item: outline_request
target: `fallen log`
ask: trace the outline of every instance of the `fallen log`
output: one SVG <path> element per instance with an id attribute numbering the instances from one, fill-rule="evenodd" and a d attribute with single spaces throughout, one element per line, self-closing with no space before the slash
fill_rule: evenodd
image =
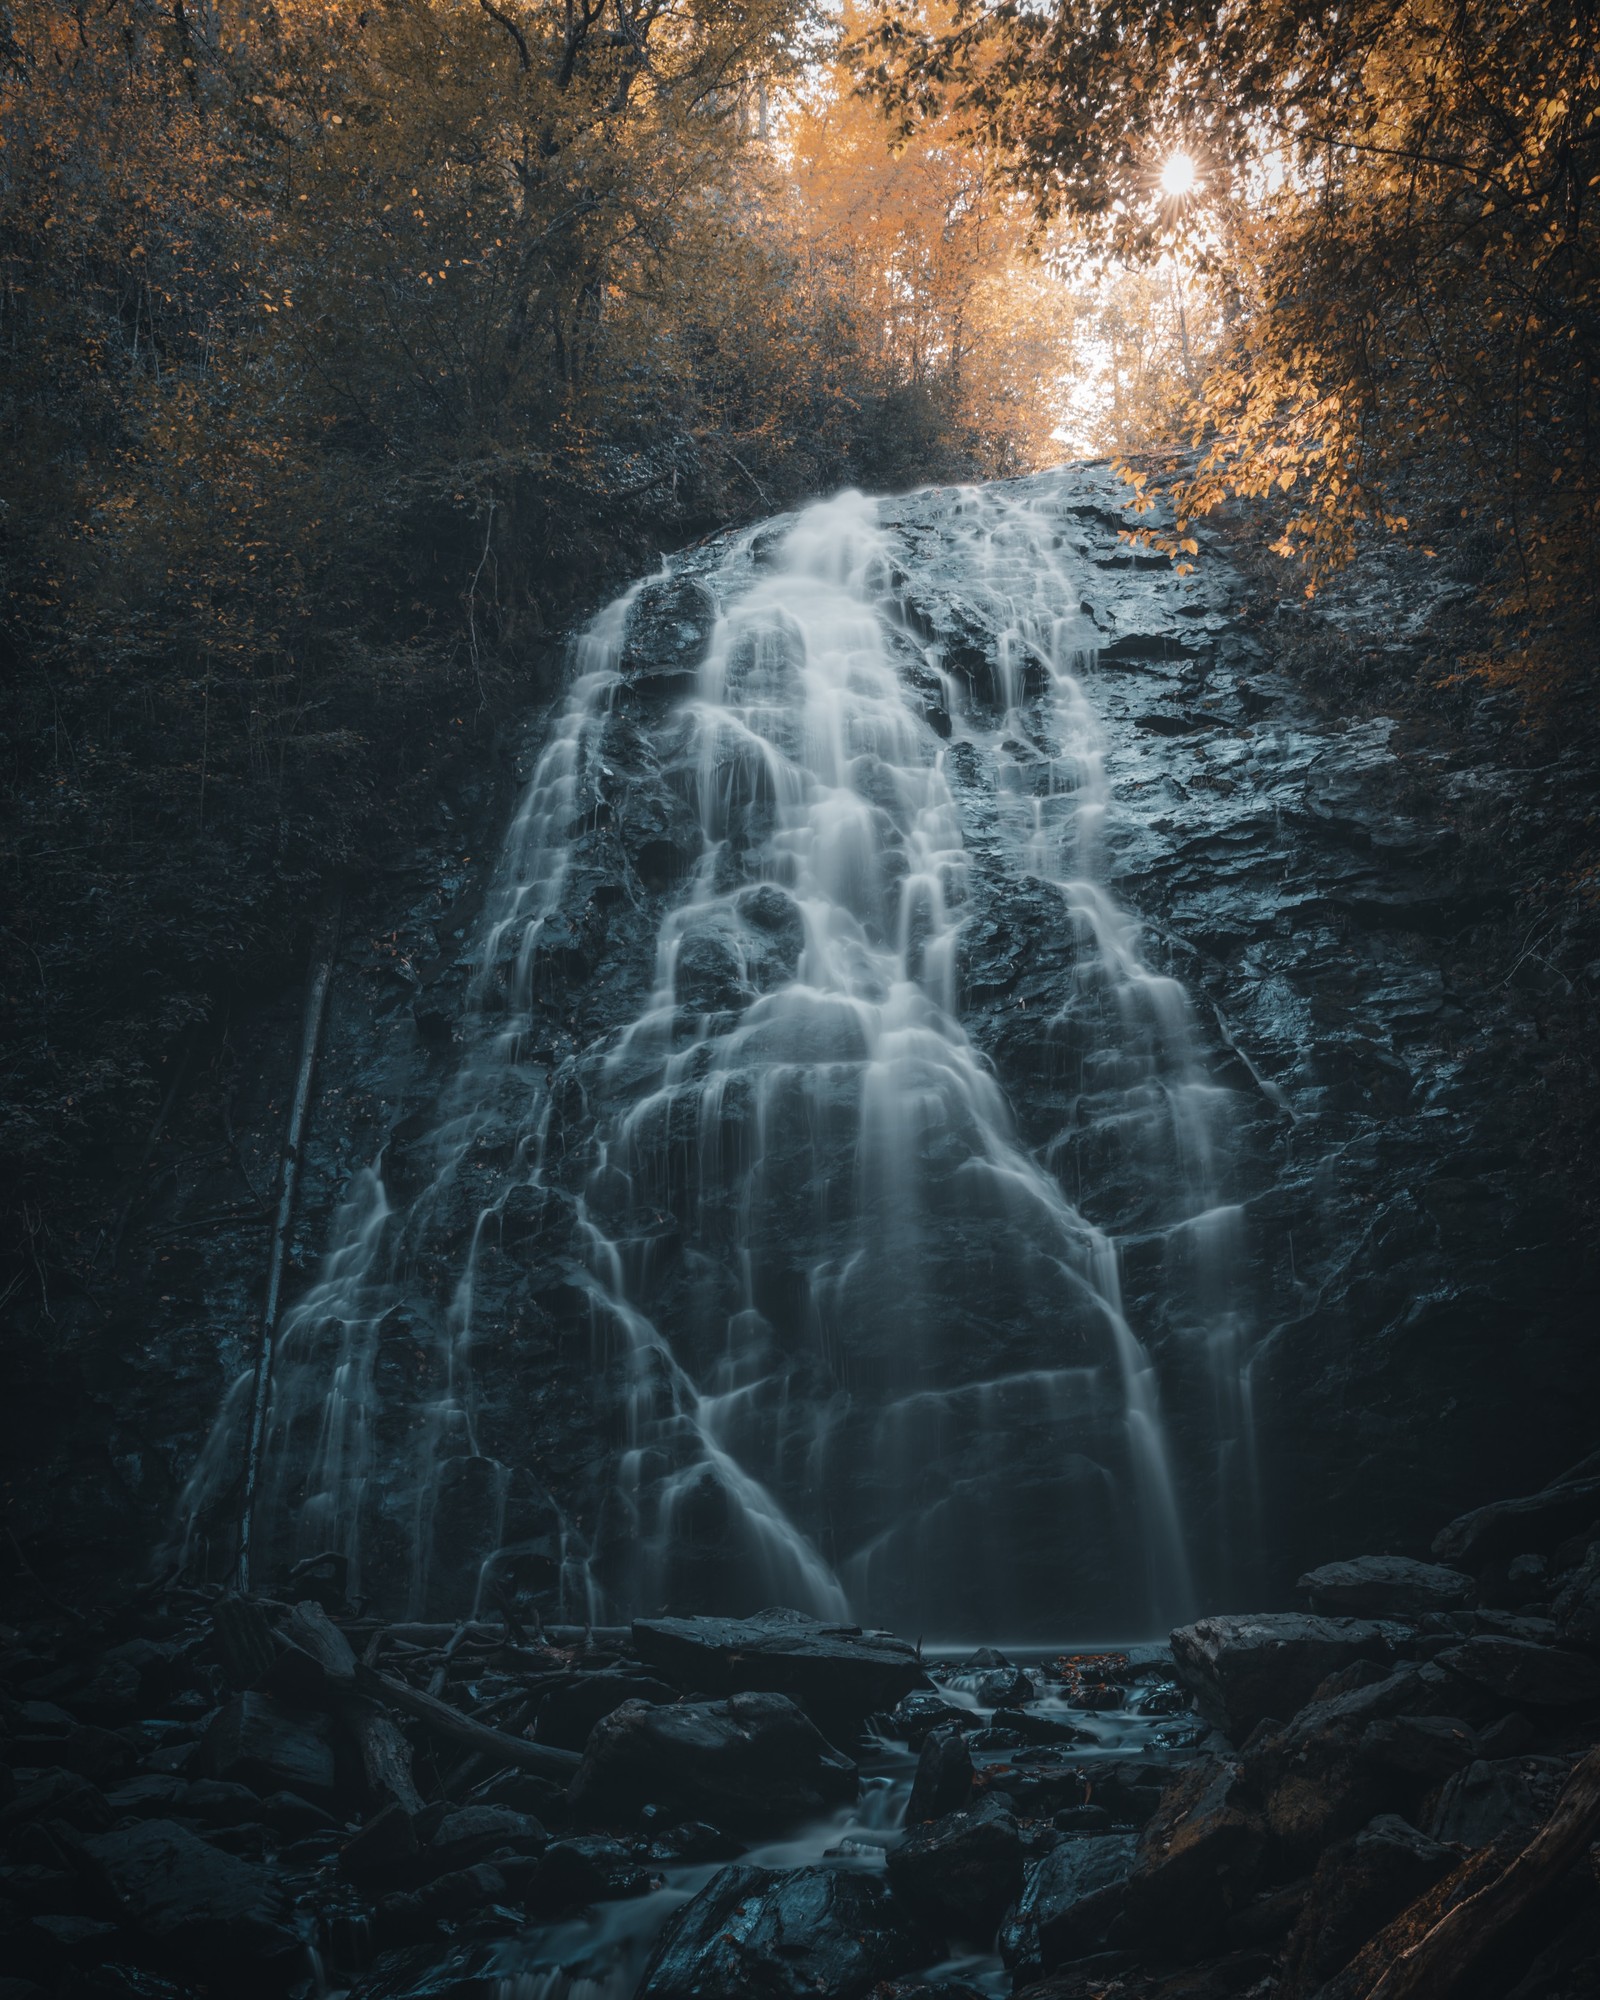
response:
<path id="1" fill-rule="evenodd" d="M 370 1792 L 382 1802 L 414 1818 L 426 1807 L 413 1779 L 411 1749 L 396 1723 L 380 1706 L 362 1697 L 348 1697 L 341 1705 L 341 1715 L 360 1752 L 363 1770 Z"/>
<path id="2" fill-rule="evenodd" d="M 1414 1946 L 1404 1952 L 1362 1993 L 1362 2000 L 1446 2000 L 1464 1987 L 1470 1976 L 1480 1971 L 1486 1955 L 1511 1926 L 1562 1880 L 1600 1832 L 1600 1748 L 1595 1748 L 1575 1767 L 1548 1820 L 1507 1867 L 1447 1912 Z"/>
<path id="3" fill-rule="evenodd" d="M 360 1691 L 417 1719 L 438 1735 L 497 1762 L 560 1781 L 572 1778 L 582 1761 L 579 1753 L 514 1737 L 464 1716 L 439 1699 L 365 1665 L 358 1667 L 356 1683 Z"/>

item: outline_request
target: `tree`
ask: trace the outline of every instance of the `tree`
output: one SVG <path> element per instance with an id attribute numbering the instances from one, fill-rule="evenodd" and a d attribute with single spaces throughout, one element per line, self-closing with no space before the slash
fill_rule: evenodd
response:
<path id="1" fill-rule="evenodd" d="M 1070 214 L 1125 252 L 1151 251 L 1172 221 L 1154 189 L 1162 157 L 1180 144 L 1198 159 L 1215 231 L 1209 269 L 1226 294 L 1231 336 L 1201 386 L 1194 420 L 1201 461 L 1173 490 L 1180 515 L 1200 514 L 1230 494 L 1288 496 L 1279 546 L 1307 557 L 1313 577 L 1348 557 L 1366 523 L 1402 526 L 1415 496 L 1443 490 L 1502 533 L 1507 558 L 1494 579 L 1532 629 L 1593 629 L 1597 598 L 1596 392 L 1600 385 L 1600 14 L 1592 0 L 1357 0 L 1333 10 L 1301 0 L 1181 0 L 1158 9 L 1115 0 L 1038 11 L 1010 0 L 961 0 L 949 27 L 902 8 L 881 19 L 873 37 L 875 85 L 909 125 L 946 114 L 952 91 L 968 132 L 994 149 L 1042 214 Z"/>

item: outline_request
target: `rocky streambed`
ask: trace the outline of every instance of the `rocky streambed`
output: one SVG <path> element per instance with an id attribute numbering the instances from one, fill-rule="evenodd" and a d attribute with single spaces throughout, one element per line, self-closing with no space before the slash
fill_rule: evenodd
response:
<path id="1" fill-rule="evenodd" d="M 310 1563 L 280 1600 L 165 1582 L 128 1593 L 94 1621 L 53 1617 L 5 1633 L 0 1792 L 0 1992 L 6 2000 L 348 1995 L 358 2000 L 965 2000 L 1014 1992 L 1048 2000 L 1485 1995 L 1578 2000 L 1600 1983 L 1600 1751 L 1600 1457 L 1537 1492 L 1476 1510 L 1440 1531 L 1431 1562 L 1384 1555 L 1334 1562 L 1300 1579 L 1301 1611 L 1200 1619 L 1159 1644 L 1089 1652 L 990 1648 L 944 1657 L 897 1638 L 777 1609 L 752 1619 L 648 1618 L 617 1629 L 524 1626 L 513 1609 L 455 1624 L 377 1621 L 351 1612 L 338 1563 Z"/>

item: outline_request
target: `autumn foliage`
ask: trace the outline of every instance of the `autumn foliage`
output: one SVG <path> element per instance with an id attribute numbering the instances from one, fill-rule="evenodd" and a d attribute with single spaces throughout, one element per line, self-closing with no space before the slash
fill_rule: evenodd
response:
<path id="1" fill-rule="evenodd" d="M 24 1264 L 88 1259 L 63 1236 L 81 1163 L 135 1162 L 183 1039 L 288 972 L 319 887 L 427 823 L 449 760 L 483 765 L 497 721 L 548 685 L 561 623 L 674 543 L 848 482 L 883 486 L 1015 468 L 1041 443 L 1030 315 L 1007 309 L 1001 280 L 1021 270 L 1023 230 L 998 195 L 929 141 L 896 163 L 882 122 L 828 58 L 836 24 L 789 0 L 0 0 L 0 654 L 7 685 L 4 1143 Z M 852 208 L 864 176 L 884 193 L 871 217 Z M 930 208 L 910 174 L 943 176 Z"/>

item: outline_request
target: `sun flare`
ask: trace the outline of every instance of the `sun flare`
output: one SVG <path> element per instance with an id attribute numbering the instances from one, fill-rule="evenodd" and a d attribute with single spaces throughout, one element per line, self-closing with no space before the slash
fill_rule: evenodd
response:
<path id="1" fill-rule="evenodd" d="M 1197 168 L 1193 159 L 1187 152 L 1177 151 L 1167 158 L 1161 170 L 1160 183 L 1163 193 L 1170 198 L 1180 198 L 1192 192 L 1197 182 Z"/>

